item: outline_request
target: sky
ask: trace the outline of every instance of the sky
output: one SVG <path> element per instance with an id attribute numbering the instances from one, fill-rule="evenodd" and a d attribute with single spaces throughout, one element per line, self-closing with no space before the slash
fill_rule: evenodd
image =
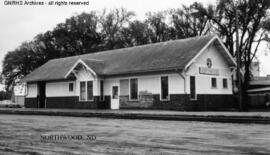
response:
<path id="1" fill-rule="evenodd" d="M 89 1 L 89 5 L 81 6 L 52 6 L 44 5 L 46 6 L 28 5 L 5 5 L 5 2 L 15 0 L 0 0 L 0 61 L 3 61 L 5 54 L 9 51 L 11 51 L 18 47 L 22 42 L 26 41 L 30 41 L 38 34 L 43 33 L 54 28 L 57 24 L 65 21 L 65 19 L 71 17 L 72 15 L 79 14 L 83 12 L 89 12 L 95 10 L 99 11 L 105 8 L 109 10 L 122 7 L 130 11 L 134 11 L 139 19 L 143 19 L 146 13 L 150 11 L 157 11 L 166 10 L 170 8 L 178 8 L 183 5 L 189 5 L 196 1 L 201 2 L 205 5 L 210 4 L 215 4 L 217 0 L 79 0 L 82 1 Z M 270 74 L 270 56 L 265 56 L 266 46 L 262 46 L 259 52 L 259 59 L 261 63 L 261 75 Z M 28 1 L 38 1 L 42 2 L 57 1 L 57 0 L 25 0 Z M 58 0 L 59 1 L 66 1 L 68 2 L 73 0 Z M 0 67 L 0 72 L 2 69 L 2 62 Z"/>

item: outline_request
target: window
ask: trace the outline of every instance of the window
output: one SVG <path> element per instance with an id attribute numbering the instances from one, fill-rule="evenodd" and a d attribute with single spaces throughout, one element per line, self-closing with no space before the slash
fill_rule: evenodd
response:
<path id="1" fill-rule="evenodd" d="M 73 83 L 69 83 L 69 92 L 73 92 L 74 88 L 74 87 Z"/>
<path id="2" fill-rule="evenodd" d="M 80 84 L 80 101 L 86 101 L 93 100 L 93 81 L 86 81 L 88 82 L 84 81 L 81 81 Z"/>
<path id="3" fill-rule="evenodd" d="M 215 78 L 211 78 L 211 82 L 212 88 L 217 88 L 217 79 Z"/>
<path id="4" fill-rule="evenodd" d="M 133 100 L 137 100 L 138 98 L 138 80 L 136 79 L 130 79 L 130 99 Z"/>
<path id="5" fill-rule="evenodd" d="M 80 82 L 80 99 L 81 101 L 85 101 L 86 99 L 86 83 L 87 82 L 84 81 Z"/>
<path id="6" fill-rule="evenodd" d="M 93 81 L 87 81 L 87 100 L 93 100 Z"/>
<path id="7" fill-rule="evenodd" d="M 118 99 L 118 86 L 113 86 L 112 89 L 112 98 L 114 99 Z"/>
<path id="8" fill-rule="evenodd" d="M 223 79 L 223 88 L 228 88 L 228 83 L 227 79 Z"/>
<path id="9" fill-rule="evenodd" d="M 196 95 L 196 84 L 195 77 L 194 76 L 190 76 L 190 99 L 192 100 L 196 100 L 197 96 Z"/>
<path id="10" fill-rule="evenodd" d="M 164 100 L 168 100 L 169 99 L 168 86 L 168 78 L 166 75 L 165 77 L 161 77 L 161 99 Z"/>
<path id="11" fill-rule="evenodd" d="M 129 83 L 129 79 L 120 79 L 120 85 L 119 90 L 121 95 L 125 96 L 129 96 L 130 92 Z"/>
<path id="12" fill-rule="evenodd" d="M 100 100 L 103 101 L 104 99 L 104 83 L 102 79 L 100 82 Z"/>

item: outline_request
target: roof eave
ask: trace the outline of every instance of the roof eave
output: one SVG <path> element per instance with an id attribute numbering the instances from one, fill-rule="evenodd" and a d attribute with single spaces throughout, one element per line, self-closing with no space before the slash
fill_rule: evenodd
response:
<path id="1" fill-rule="evenodd" d="M 129 75 L 134 74 L 132 75 L 137 74 L 148 74 L 159 73 L 174 72 L 180 72 L 184 69 L 176 67 L 171 67 L 173 68 L 156 69 L 141 70 L 133 71 L 125 72 L 111 73 L 105 74 L 107 73 L 100 75 L 103 76 L 114 76 Z"/>
<path id="2" fill-rule="evenodd" d="M 39 79 L 27 80 L 23 82 L 29 83 L 44 82 L 45 81 L 46 82 L 61 81 L 72 81 L 72 79 L 68 79 L 63 77 L 64 78 L 60 78 L 48 79 Z"/>

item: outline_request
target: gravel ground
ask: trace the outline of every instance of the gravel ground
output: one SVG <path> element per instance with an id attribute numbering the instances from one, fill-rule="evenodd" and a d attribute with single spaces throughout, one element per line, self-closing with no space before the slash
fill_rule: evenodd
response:
<path id="1" fill-rule="evenodd" d="M 162 121 L 150 120 L 124 120 L 112 119 L 90 118 L 52 116 L 36 116 L 14 115 L 0 115 L 0 154 L 8 155 L 11 154 L 31 154 L 29 155 L 47 154 L 115 154 L 119 155 L 124 154 L 198 154 L 238 154 L 255 154 L 264 155 L 269 154 L 270 150 L 270 125 L 217 123 L 201 122 Z M 50 135 L 81 135 L 85 140 L 50 140 L 42 141 L 43 138 Z M 88 135 L 92 135 L 96 136 L 96 140 L 85 139 Z"/>

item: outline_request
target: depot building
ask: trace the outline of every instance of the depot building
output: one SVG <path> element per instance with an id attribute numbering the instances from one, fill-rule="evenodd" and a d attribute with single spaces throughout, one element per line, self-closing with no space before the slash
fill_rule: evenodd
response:
<path id="1" fill-rule="evenodd" d="M 46 63 L 32 72 L 23 79 L 26 84 L 25 108 L 68 108 L 99 109 L 161 109 L 184 110 L 215 110 L 232 107 L 234 103 L 232 80 L 232 75 L 236 65 L 234 60 L 218 36 L 213 35 L 170 41 L 101 52 L 50 60 Z"/>

